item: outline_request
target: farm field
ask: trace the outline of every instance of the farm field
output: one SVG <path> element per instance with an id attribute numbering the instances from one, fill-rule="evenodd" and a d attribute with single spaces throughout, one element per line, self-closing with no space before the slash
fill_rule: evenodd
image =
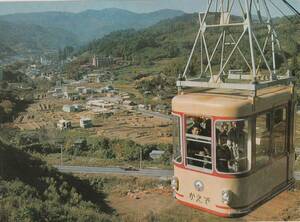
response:
<path id="1" fill-rule="evenodd" d="M 124 139 L 130 139 L 138 143 L 143 144 L 151 143 L 154 141 L 158 143 L 171 143 L 171 121 L 154 116 L 144 115 L 140 112 L 136 111 L 119 110 L 116 114 L 109 116 L 103 116 L 87 110 L 80 112 L 67 113 L 62 111 L 63 105 L 68 105 L 78 103 L 84 105 L 83 101 L 76 101 L 72 103 L 71 101 L 64 99 L 45 98 L 44 100 L 39 100 L 29 106 L 26 112 L 20 113 L 13 123 L 2 124 L 2 128 L 13 128 L 22 131 L 27 131 L 45 129 L 55 129 L 59 120 L 63 119 L 71 121 L 72 125 L 72 129 L 64 133 L 69 136 L 76 135 L 88 135 L 92 137 L 104 137 Z M 93 123 L 93 128 L 80 130 L 79 122 L 82 117 L 88 117 L 92 119 Z"/>

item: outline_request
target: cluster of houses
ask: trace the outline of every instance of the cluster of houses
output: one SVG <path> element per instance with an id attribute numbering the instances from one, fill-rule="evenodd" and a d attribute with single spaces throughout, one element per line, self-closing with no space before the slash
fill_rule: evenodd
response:
<path id="1" fill-rule="evenodd" d="M 67 88 L 57 84 L 57 87 L 53 90 L 48 92 L 54 96 L 71 100 L 71 101 L 80 99 L 81 96 L 92 95 L 86 98 L 85 104 L 76 104 L 64 105 L 62 108 L 63 111 L 68 113 L 75 112 L 81 112 L 87 109 L 97 115 L 113 115 L 122 110 L 129 110 L 127 111 L 136 110 L 145 110 L 156 111 L 165 113 L 168 108 L 166 105 L 160 105 L 154 106 L 142 104 L 137 104 L 131 100 L 129 93 L 124 92 L 120 92 L 116 89 L 110 85 L 97 89 L 84 87 L 85 86 L 78 86 L 72 90 L 68 90 Z M 83 128 L 88 128 L 93 126 L 91 118 L 81 118 L 79 126 Z M 71 121 L 66 120 L 60 120 L 57 126 L 61 129 L 68 129 L 72 127 Z M 98 93 L 100 97 L 95 97 Z"/>
<path id="2" fill-rule="evenodd" d="M 153 105 L 137 104 L 131 100 L 128 93 L 120 93 L 118 94 L 114 93 L 112 94 L 108 94 L 104 97 L 100 97 L 92 98 L 87 101 L 85 105 L 76 104 L 66 105 L 63 106 L 63 112 L 80 112 L 84 110 L 89 110 L 96 114 L 113 114 L 117 113 L 120 109 L 131 110 L 144 110 L 155 111 L 164 113 L 168 113 L 167 112 L 169 108 L 167 105 L 161 104 L 154 106 Z M 74 99 L 77 94 L 68 94 L 69 97 L 64 97 L 66 98 L 73 97 Z M 106 90 L 115 90 L 109 87 L 105 87 L 103 90 L 106 92 Z"/>
<path id="3" fill-rule="evenodd" d="M 26 74 L 29 78 L 34 79 L 38 78 L 42 78 L 50 80 L 53 80 L 55 76 L 57 76 L 60 72 L 60 71 L 57 65 L 53 59 L 51 59 L 51 56 L 43 56 L 39 58 L 30 58 L 32 64 L 28 64 L 28 66 L 26 67 L 22 67 L 21 66 L 20 71 Z"/>
<path id="4" fill-rule="evenodd" d="M 119 92 L 118 90 L 113 88 L 113 87 L 109 85 L 107 86 L 96 89 L 94 88 L 83 87 L 85 86 L 80 86 L 70 90 L 68 87 L 56 87 L 52 90 L 48 91 L 48 94 L 52 95 L 54 97 L 59 98 L 63 98 L 71 100 L 71 101 L 78 100 L 82 97 L 81 96 L 93 95 L 98 93 L 103 94 L 107 94 L 107 96 L 113 96 L 118 94 Z"/>
<path id="5" fill-rule="evenodd" d="M 61 119 L 57 124 L 57 128 L 61 130 L 67 130 L 72 128 L 72 124 L 71 121 L 63 119 Z M 79 123 L 80 127 L 85 129 L 88 128 L 92 128 L 93 126 L 92 120 L 91 118 L 83 117 L 81 118 Z"/>

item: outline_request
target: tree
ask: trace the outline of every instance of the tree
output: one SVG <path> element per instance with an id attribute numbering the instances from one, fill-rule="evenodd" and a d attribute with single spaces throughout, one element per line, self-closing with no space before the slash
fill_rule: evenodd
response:
<path id="1" fill-rule="evenodd" d="M 168 52 L 167 56 L 170 58 L 174 58 L 178 56 L 180 54 L 180 50 L 176 45 L 172 44 L 172 45 L 168 47 Z"/>
<path id="2" fill-rule="evenodd" d="M 298 63 L 298 59 L 297 56 L 293 56 L 292 59 L 290 67 L 291 72 L 293 76 L 296 76 L 298 83 L 300 80 L 300 68 Z"/>
<path id="3" fill-rule="evenodd" d="M 104 158 L 110 159 L 114 159 L 116 156 L 112 148 L 112 146 L 111 142 L 108 138 L 104 138 L 100 140 L 96 146 L 96 147 L 100 152 L 101 156 Z"/>
<path id="4" fill-rule="evenodd" d="M 6 81 L 0 81 L 0 89 L 7 89 L 9 85 L 8 84 Z"/>

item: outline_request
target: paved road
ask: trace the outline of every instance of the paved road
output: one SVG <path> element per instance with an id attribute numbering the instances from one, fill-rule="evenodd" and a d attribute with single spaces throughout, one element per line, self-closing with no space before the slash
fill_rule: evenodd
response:
<path id="1" fill-rule="evenodd" d="M 167 179 L 171 178 L 173 174 L 173 170 L 169 170 L 151 169 L 143 169 L 135 171 L 131 171 L 116 167 L 93 167 L 73 166 L 60 166 L 56 165 L 55 167 L 59 169 L 59 171 L 69 173 L 77 173 L 82 174 L 80 173 L 93 174 L 118 174 L 132 176 L 145 176 L 149 177 Z M 300 171 L 294 173 L 295 177 L 296 180 L 300 180 Z"/>
<path id="2" fill-rule="evenodd" d="M 136 111 L 139 112 L 143 114 L 144 115 L 150 116 L 154 116 L 162 119 L 168 120 L 172 120 L 172 116 L 171 115 L 163 114 L 158 112 L 154 112 L 152 111 L 139 109 L 139 110 Z"/>
<path id="3" fill-rule="evenodd" d="M 131 170 L 126 170 L 122 168 L 114 167 L 92 167 L 72 166 L 62 166 L 56 165 L 55 167 L 59 169 L 59 171 L 69 173 L 77 173 L 98 174 L 118 174 L 134 176 L 144 176 L 158 178 L 166 179 L 171 178 L 173 174 L 173 170 L 169 170 L 151 169 Z"/>

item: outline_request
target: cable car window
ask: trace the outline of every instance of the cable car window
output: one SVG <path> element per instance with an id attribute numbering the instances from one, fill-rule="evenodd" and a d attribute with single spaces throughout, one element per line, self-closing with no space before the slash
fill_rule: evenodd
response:
<path id="1" fill-rule="evenodd" d="M 211 146 L 211 119 L 203 117 L 186 117 L 186 135 L 187 151 L 187 155 L 186 160 L 188 165 L 205 169 L 210 170 L 212 169 Z"/>
<path id="2" fill-rule="evenodd" d="M 175 116 L 174 114 L 173 119 L 173 160 L 179 163 L 183 162 L 182 161 L 181 141 L 181 120 L 180 116 Z"/>
<path id="3" fill-rule="evenodd" d="M 285 154 L 286 146 L 287 126 L 287 113 L 286 108 L 281 108 L 274 111 L 274 117 L 272 133 L 273 143 L 272 148 L 273 146 L 273 155 L 276 156 L 280 156 Z"/>
<path id="4" fill-rule="evenodd" d="M 272 117 L 271 112 L 268 112 L 257 116 L 256 121 L 256 166 L 257 168 L 261 167 L 265 165 L 269 162 L 270 158 L 270 154 L 269 150 L 271 143 L 271 115 Z"/>
<path id="5" fill-rule="evenodd" d="M 250 169 L 251 164 L 248 158 L 248 149 L 251 149 L 248 146 L 248 120 L 236 120 L 234 121 L 217 121 L 216 124 L 216 167 L 219 172 L 228 173 L 239 173 L 244 172 Z"/>

